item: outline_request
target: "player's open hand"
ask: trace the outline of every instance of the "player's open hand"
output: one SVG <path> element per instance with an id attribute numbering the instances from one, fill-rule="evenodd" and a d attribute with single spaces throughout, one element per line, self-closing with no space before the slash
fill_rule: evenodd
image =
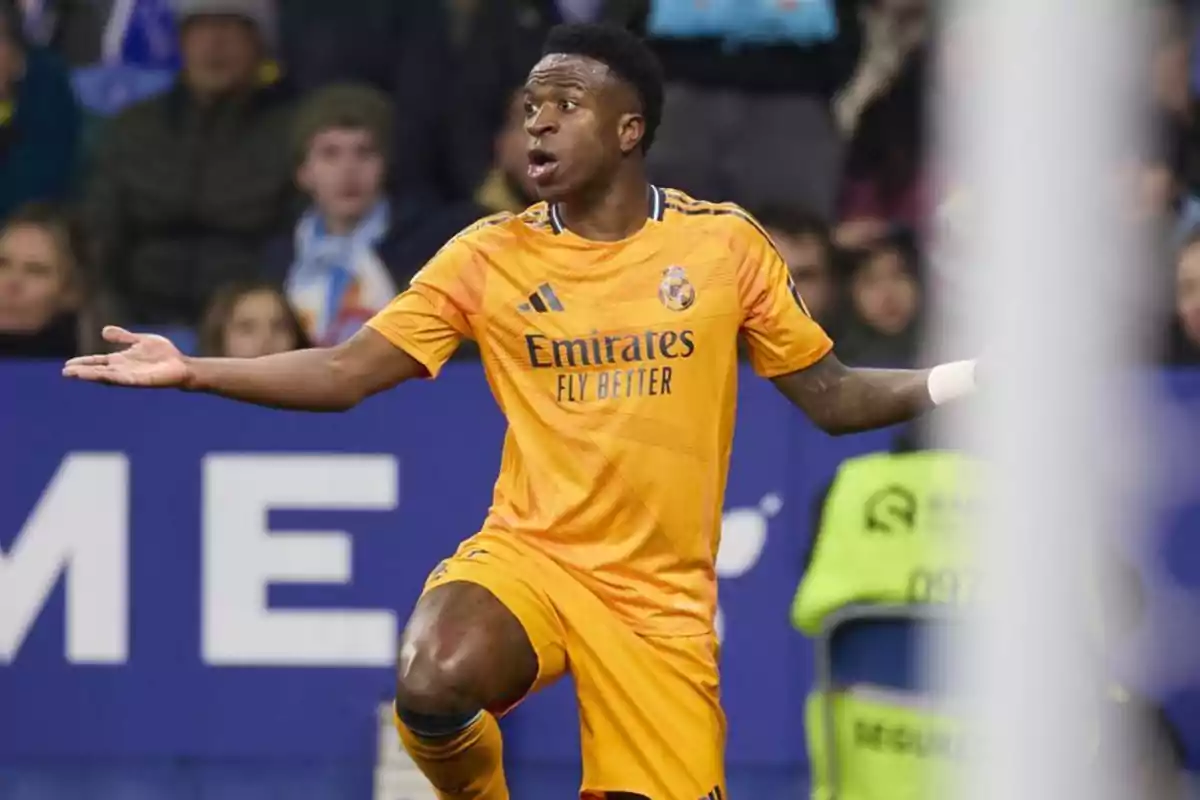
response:
<path id="1" fill-rule="evenodd" d="M 186 384 L 189 374 L 187 361 L 177 348 L 165 337 L 151 334 L 137 334 L 115 326 L 106 326 L 101 333 L 107 342 L 126 346 L 123 350 L 110 354 L 82 356 L 67 361 L 62 371 L 65 377 L 116 385 L 143 387 L 180 387 Z"/>

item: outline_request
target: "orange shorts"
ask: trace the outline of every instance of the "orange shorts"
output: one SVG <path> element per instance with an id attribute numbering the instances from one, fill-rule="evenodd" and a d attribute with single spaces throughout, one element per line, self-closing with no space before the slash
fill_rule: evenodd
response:
<path id="1" fill-rule="evenodd" d="M 701 800 L 726 798 L 723 758 L 727 724 L 719 702 L 716 636 L 650 638 L 635 633 L 566 570 L 532 546 L 506 534 L 485 531 L 465 541 L 453 557 L 439 565 L 428 580 L 425 590 L 456 581 L 468 581 L 488 589 L 519 619 L 536 652 L 540 670 L 531 692 L 547 686 L 570 670 L 575 681 L 581 726 L 583 772 L 581 798 L 601 796 L 606 792 L 626 792 L 644 795 L 652 800 Z"/>

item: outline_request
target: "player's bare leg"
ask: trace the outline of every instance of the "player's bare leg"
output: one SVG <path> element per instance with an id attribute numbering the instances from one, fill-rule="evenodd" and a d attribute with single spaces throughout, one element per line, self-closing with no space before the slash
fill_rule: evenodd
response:
<path id="1" fill-rule="evenodd" d="M 519 701 L 535 682 L 538 668 L 537 656 L 520 622 L 494 595 L 479 585 L 461 581 L 440 585 L 422 596 L 403 634 L 398 671 L 396 705 L 398 730 L 408 752 L 436 788 L 441 800 L 505 800 L 509 797 L 503 773 L 501 739 L 498 724 L 488 709 L 503 709 Z"/>

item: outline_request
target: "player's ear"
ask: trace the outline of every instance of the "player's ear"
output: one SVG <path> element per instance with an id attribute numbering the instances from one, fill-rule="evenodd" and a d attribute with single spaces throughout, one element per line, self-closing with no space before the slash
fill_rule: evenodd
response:
<path id="1" fill-rule="evenodd" d="M 645 120 L 641 114 L 633 113 L 622 114 L 619 120 L 619 128 L 618 132 L 621 150 L 623 154 L 627 154 L 638 148 L 645 133 Z"/>

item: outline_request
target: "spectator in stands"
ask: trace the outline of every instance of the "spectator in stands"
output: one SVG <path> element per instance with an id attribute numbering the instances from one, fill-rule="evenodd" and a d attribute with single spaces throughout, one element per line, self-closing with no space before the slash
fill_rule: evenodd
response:
<path id="1" fill-rule="evenodd" d="M 84 291 L 78 260 L 82 251 L 77 230 L 66 217 L 50 206 L 31 204 L 13 212 L 0 232 L 0 357 L 65 358 L 95 349 L 99 344 L 98 325 Z"/>
<path id="2" fill-rule="evenodd" d="M 1148 92 L 1154 112 L 1172 137 L 1179 143 L 1180 176 L 1193 192 L 1200 191 L 1200 129 L 1197 125 L 1197 103 L 1192 91 L 1190 69 L 1195 28 L 1180 0 L 1165 0 L 1152 6 L 1154 42 L 1149 71 L 1150 83 Z"/>
<path id="3" fill-rule="evenodd" d="M 1176 266 L 1175 305 L 1175 317 L 1172 326 L 1168 357 L 1169 363 L 1177 365 L 1200 366 L 1200 233 L 1191 236 L 1179 253 Z"/>
<path id="4" fill-rule="evenodd" d="M 200 356 L 250 358 L 309 347 L 310 344 L 295 312 L 277 287 L 268 283 L 250 281 L 227 285 L 217 292 L 204 315 L 199 338 Z"/>
<path id="5" fill-rule="evenodd" d="M 294 136 L 297 159 L 296 182 L 312 203 L 290 234 L 271 242 L 265 255 L 265 278 L 283 286 L 312 340 L 322 345 L 334 345 L 352 336 L 366 320 L 383 308 L 438 249 L 473 218 L 468 210 L 455 216 L 407 195 L 390 201 L 383 190 L 393 139 L 393 112 L 386 95 L 367 87 L 341 85 L 324 88 L 309 98 L 297 114 Z"/>
<path id="6" fill-rule="evenodd" d="M 21 19 L 11 0 L 0 0 L 0 221 L 22 204 L 37 200 L 59 200 L 65 198 L 71 186 L 76 162 L 81 116 L 73 94 L 66 68 L 56 56 L 43 48 L 27 46 L 23 35 Z"/>
<path id="7" fill-rule="evenodd" d="M 432 76 L 449 76 L 453 72 L 446 14 L 442 0 L 288 0 L 280 5 L 281 46 L 287 83 L 301 95 L 327 85 L 350 82 L 370 84 L 386 94 L 402 113 L 398 116 L 388 148 L 394 155 L 390 178 L 397 190 L 427 192 L 436 189 L 442 177 L 439 173 L 439 138 L 446 97 Z M 452 103 L 459 107 L 469 100 L 455 96 Z"/>
<path id="8" fill-rule="evenodd" d="M 840 42 L 828 37 L 837 32 L 839 15 L 844 29 L 855 29 L 852 0 L 812 0 L 802 3 L 746 3 L 746 10 L 734 10 L 735 3 L 700 4 L 689 0 L 612 0 L 606 14 L 644 32 L 662 63 L 667 80 L 663 121 L 648 163 L 653 180 L 709 200 L 731 200 L 752 208 L 779 205 L 812 208 L 826 218 L 832 217 L 843 148 L 828 111 L 829 100 L 846 70 Z M 778 36 L 745 39 L 741 26 L 750 14 L 776 16 Z M 688 21 L 723 6 L 732 10 L 733 16 L 722 20 L 722 33 L 700 35 Z M 827 14 L 829 28 L 788 28 L 784 23 L 788 13 L 820 21 Z"/>
<path id="9" fill-rule="evenodd" d="M 862 11 L 863 46 L 853 76 L 833 101 L 837 124 L 848 145 L 841 189 L 838 228 L 834 237 L 841 247 L 862 249 L 885 235 L 894 223 L 921 230 L 930 209 L 924 167 L 929 17 L 928 0 L 864 0 Z"/>
<path id="10" fill-rule="evenodd" d="M 1200 218 L 1200 201 L 1193 196 L 1200 190 L 1200 181 L 1196 181 L 1198 144 L 1194 122 L 1195 104 L 1191 89 L 1190 63 L 1194 28 L 1180 0 L 1164 0 L 1150 6 L 1155 46 L 1150 54 L 1148 95 L 1150 108 L 1156 127 L 1149 151 L 1143 154 L 1137 185 L 1133 192 L 1141 220 L 1161 219 L 1171 252 L 1176 252 Z"/>
<path id="11" fill-rule="evenodd" d="M 886 240 L 860 257 L 850 277 L 850 293 L 851 313 L 844 332 L 838 341 L 838 353 L 845 362 L 857 366 L 892 368 L 906 368 L 915 365 L 919 351 L 922 302 L 922 284 L 919 272 L 917 252 L 912 235 L 907 234 L 893 234 Z"/>
<path id="12" fill-rule="evenodd" d="M 528 175 L 528 159 L 527 155 L 528 137 L 525 127 L 523 91 L 519 90 L 512 93 L 505 122 L 495 138 L 493 167 L 475 196 L 475 201 L 480 208 L 481 215 L 505 211 L 517 213 L 538 201 L 536 187 Z"/>
<path id="13" fill-rule="evenodd" d="M 1170 254 L 1177 253 L 1192 233 L 1200 228 L 1200 199 L 1186 185 L 1183 178 L 1183 142 L 1178 129 L 1168 126 L 1167 130 L 1161 130 L 1151 143 L 1151 149 L 1140 158 L 1135 166 L 1136 173 L 1129 193 L 1135 224 L 1146 227 L 1155 245 L 1163 245 L 1169 261 Z"/>
<path id="14" fill-rule="evenodd" d="M 829 227 L 819 216 L 811 212 L 775 207 L 761 210 L 757 218 L 771 236 L 787 263 L 793 281 L 812 316 L 830 331 L 837 312 L 837 301 Z"/>
<path id="15" fill-rule="evenodd" d="M 287 217 L 292 196 L 287 141 L 289 114 L 274 86 L 263 85 L 259 77 L 272 35 L 272 7 L 267 0 L 178 0 L 183 67 L 176 85 L 167 93 L 132 106 L 111 121 L 96 154 L 93 179 L 86 200 L 87 220 L 97 245 L 96 264 L 100 279 L 113 290 L 131 321 L 143 325 L 193 325 L 198 319 L 204 301 L 218 285 L 259 272 L 262 245 Z"/>

